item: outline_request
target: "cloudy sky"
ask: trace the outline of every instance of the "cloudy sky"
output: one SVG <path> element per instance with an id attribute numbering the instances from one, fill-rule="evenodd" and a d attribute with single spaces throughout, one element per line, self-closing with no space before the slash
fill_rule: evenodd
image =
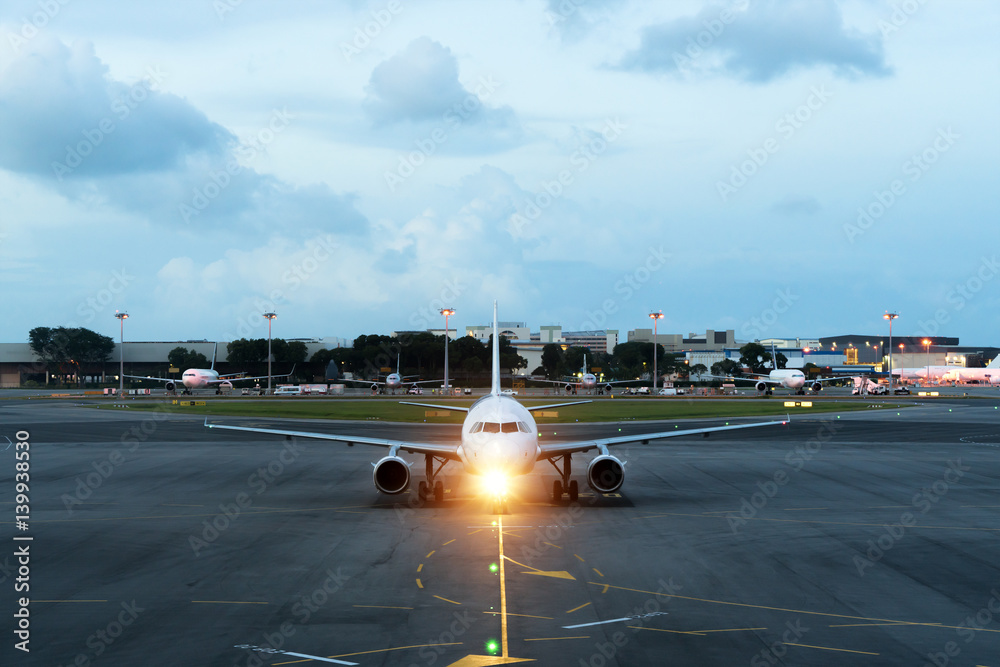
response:
<path id="1" fill-rule="evenodd" d="M 454 306 L 453 327 L 487 322 L 495 298 L 503 319 L 575 329 L 648 327 L 650 310 L 664 310 L 664 333 L 735 328 L 738 338 L 883 332 L 886 308 L 901 313 L 893 333 L 958 335 L 965 344 L 1000 344 L 1000 209 L 996 157 L 1000 152 L 1000 5 L 983 1 L 767 0 L 632 2 L 626 0 L 382 1 L 370 2 L 191 0 L 155 4 L 107 0 L 5 0 L 0 7 L 0 259 L 5 315 L 0 321 L 0 342 L 23 342 L 32 326 L 84 326 L 118 338 L 115 309 L 128 310 L 127 340 L 229 339 L 267 335 L 260 312 L 276 310 L 275 336 L 342 336 L 444 325 L 438 308 Z"/>

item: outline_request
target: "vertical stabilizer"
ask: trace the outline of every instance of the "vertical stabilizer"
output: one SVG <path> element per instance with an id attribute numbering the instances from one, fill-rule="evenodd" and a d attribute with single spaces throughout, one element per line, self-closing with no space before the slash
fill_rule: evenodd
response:
<path id="1" fill-rule="evenodd" d="M 1000 355 L 998 355 L 993 361 L 989 363 L 987 367 L 990 368 L 1000 368 Z"/>
<path id="2" fill-rule="evenodd" d="M 494 300 L 493 329 L 492 369 L 491 394 L 500 395 L 500 355 L 499 332 L 497 314 L 497 302 Z"/>
<path id="3" fill-rule="evenodd" d="M 771 345 L 772 359 L 772 370 L 778 370 L 778 364 L 776 350 L 774 343 L 772 341 Z"/>
<path id="4" fill-rule="evenodd" d="M 218 346 L 218 342 L 216 342 L 214 348 L 212 361 L 210 369 L 213 370 L 215 365 L 216 361 Z"/>

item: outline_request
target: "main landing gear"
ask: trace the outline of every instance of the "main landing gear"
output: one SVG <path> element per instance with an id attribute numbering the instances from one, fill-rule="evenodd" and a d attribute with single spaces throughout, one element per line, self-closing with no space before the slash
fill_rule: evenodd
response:
<path id="1" fill-rule="evenodd" d="M 440 464 L 435 471 L 434 464 L 436 457 L 430 454 L 425 454 L 425 471 L 426 481 L 421 480 L 418 485 L 418 498 L 422 501 L 427 500 L 431 495 L 436 502 L 443 502 L 444 493 L 443 482 L 435 479 L 440 472 L 449 460 L 445 458 L 440 458 Z"/>
<path id="2" fill-rule="evenodd" d="M 558 479 L 553 482 L 553 502 L 561 502 L 563 494 L 568 495 L 570 501 L 574 502 L 578 501 L 579 491 L 577 480 L 570 479 L 572 473 L 571 460 L 571 455 L 567 454 L 559 457 L 548 458 L 549 461 L 560 475 L 561 479 Z M 563 461 L 563 466 L 561 470 L 555 459 L 560 457 Z"/>

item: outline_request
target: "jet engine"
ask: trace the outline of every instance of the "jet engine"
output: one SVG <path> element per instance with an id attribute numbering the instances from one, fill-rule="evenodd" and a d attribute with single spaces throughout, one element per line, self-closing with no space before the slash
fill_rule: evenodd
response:
<path id="1" fill-rule="evenodd" d="M 767 388 L 767 383 L 761 381 L 756 383 L 755 387 L 758 392 L 762 392 L 766 390 Z"/>
<path id="2" fill-rule="evenodd" d="M 165 389 L 169 392 L 173 392 L 176 388 L 176 384 L 173 382 L 167 382 L 165 385 Z"/>
<path id="3" fill-rule="evenodd" d="M 574 385 L 567 383 L 565 386 L 565 390 L 567 393 L 571 393 L 574 387 Z"/>
<path id="4" fill-rule="evenodd" d="M 373 392 L 377 392 L 379 389 L 379 385 L 374 383 L 370 386 L 370 390 Z"/>
<path id="5" fill-rule="evenodd" d="M 813 392 L 818 392 L 822 390 L 822 383 L 817 381 L 812 383 L 811 388 Z"/>
<path id="6" fill-rule="evenodd" d="M 588 483 L 592 489 L 599 493 L 611 493 L 616 491 L 621 487 L 624 480 L 624 472 L 623 463 L 613 455 L 606 454 L 594 458 L 588 466 L 587 477 Z"/>
<path id="7" fill-rule="evenodd" d="M 409 466 L 403 459 L 397 456 L 386 456 L 374 464 L 373 481 L 377 490 L 383 493 L 393 495 L 401 493 L 407 489 L 410 478 Z"/>
<path id="8" fill-rule="evenodd" d="M 604 391 L 610 394 L 613 390 L 613 386 L 609 383 L 604 386 Z"/>

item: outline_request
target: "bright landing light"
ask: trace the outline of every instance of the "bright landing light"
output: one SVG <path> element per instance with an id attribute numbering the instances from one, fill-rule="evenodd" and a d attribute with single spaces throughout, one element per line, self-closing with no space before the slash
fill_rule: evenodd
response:
<path id="1" fill-rule="evenodd" d="M 488 493 L 494 496 L 504 496 L 507 494 L 509 481 L 507 475 L 501 471 L 493 471 L 483 475 L 483 487 Z"/>

